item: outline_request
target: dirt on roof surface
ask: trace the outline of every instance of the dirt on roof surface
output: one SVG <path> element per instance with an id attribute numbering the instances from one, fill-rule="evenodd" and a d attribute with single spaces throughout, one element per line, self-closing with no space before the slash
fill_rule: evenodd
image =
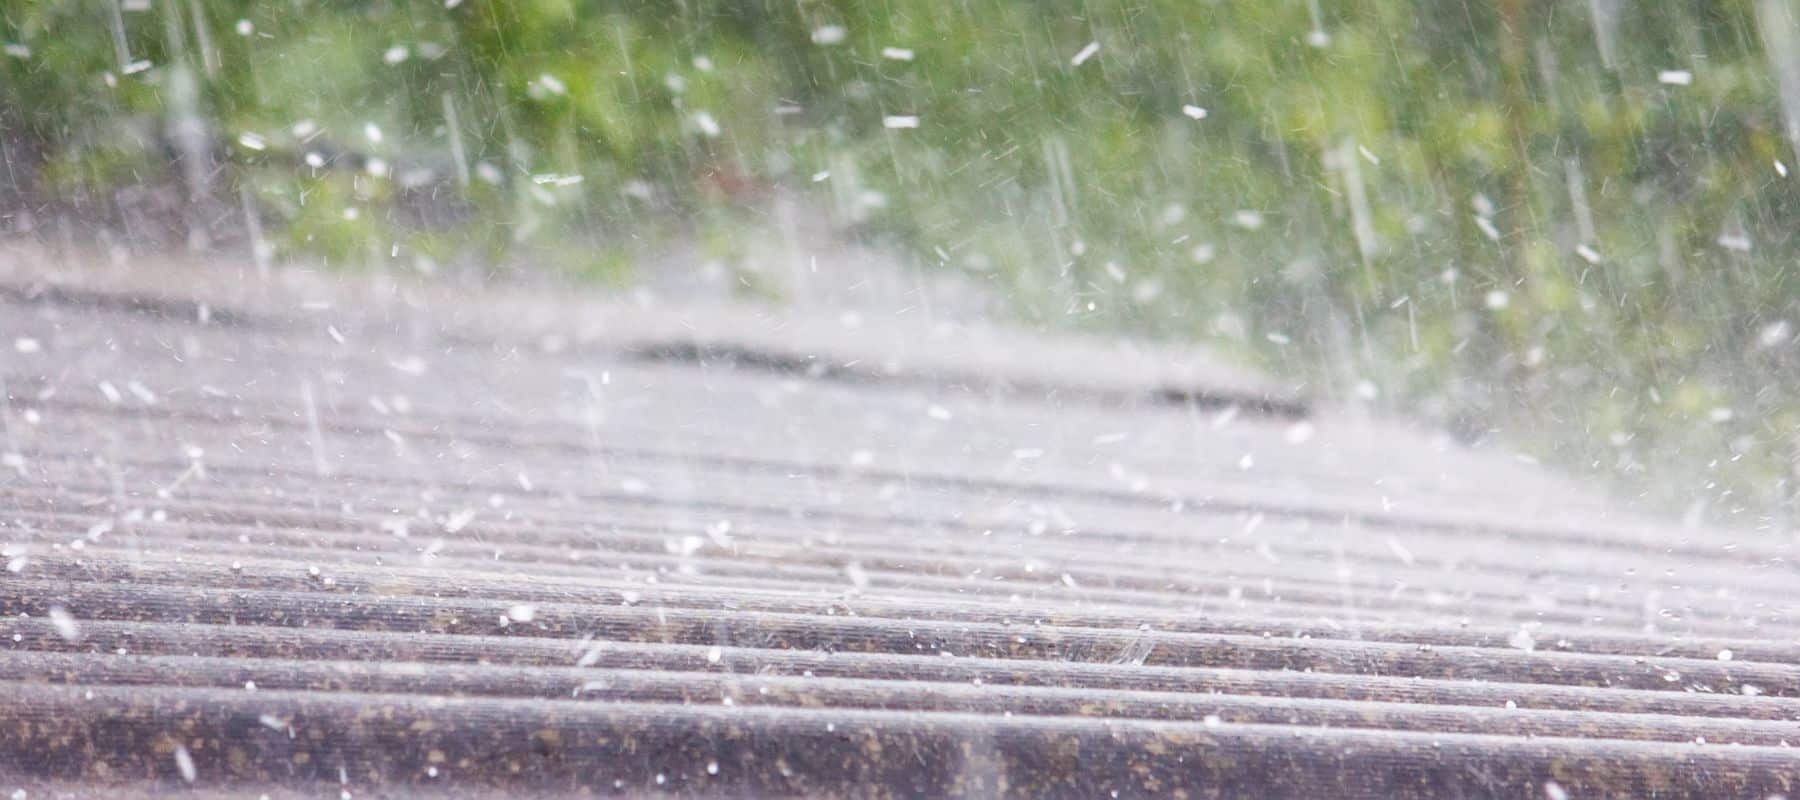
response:
<path id="1" fill-rule="evenodd" d="M 1758 796 L 1789 793 L 1800 771 L 1800 663 L 1790 538 L 1659 525 L 1503 452 L 1462 448 L 1445 437 L 1308 403 L 1301 387 L 1219 366 L 1201 353 L 1040 337 L 896 314 L 824 316 L 725 306 L 670 306 L 283 272 L 267 282 L 226 267 L 87 268 L 19 254 L 0 258 L 0 535 L 0 790 L 32 797 L 189 791 L 218 796 L 671 794 L 717 796 Z"/>

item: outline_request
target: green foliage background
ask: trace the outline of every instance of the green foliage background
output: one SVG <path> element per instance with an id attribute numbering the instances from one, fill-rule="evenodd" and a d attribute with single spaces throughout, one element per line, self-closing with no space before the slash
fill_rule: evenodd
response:
<path id="1" fill-rule="evenodd" d="M 619 281 L 656 243 L 755 225 L 759 194 L 780 186 L 827 210 L 840 228 L 993 284 L 1031 321 L 1217 341 L 1313 381 L 1320 394 L 1402 403 L 1477 435 L 1492 428 L 1579 468 L 1625 478 L 1658 503 L 1780 521 L 1800 420 L 1794 364 L 1796 159 L 1782 102 L 1784 69 L 1800 81 L 1789 0 L 1491 0 L 1124 0 L 553 0 L 433 2 L 138 0 L 115 13 L 114 0 L 0 0 L 1 201 L 114 216 L 124 186 L 180 186 L 189 203 L 247 201 L 280 251 L 348 266 L 472 263 Z M 199 178 L 178 143 L 198 127 L 207 143 Z M 917 117 L 917 128 L 887 126 L 888 117 Z"/>

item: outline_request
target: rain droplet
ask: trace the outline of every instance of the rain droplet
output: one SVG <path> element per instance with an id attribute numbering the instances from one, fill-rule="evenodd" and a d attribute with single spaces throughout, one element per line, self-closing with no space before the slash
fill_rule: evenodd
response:
<path id="1" fill-rule="evenodd" d="M 174 759 L 181 776 L 185 782 L 192 783 L 197 779 L 197 771 L 191 755 L 185 746 L 178 744 L 174 751 Z"/>
<path id="2" fill-rule="evenodd" d="M 65 641 L 73 643 L 81 641 L 82 635 L 74 618 L 68 610 L 61 605 L 51 606 L 48 612 L 51 621 L 57 632 Z"/>

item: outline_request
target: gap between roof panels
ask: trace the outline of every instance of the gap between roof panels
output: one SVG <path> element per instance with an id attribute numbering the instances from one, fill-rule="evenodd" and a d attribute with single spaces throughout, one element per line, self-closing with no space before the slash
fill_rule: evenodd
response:
<path id="1" fill-rule="evenodd" d="M 1243 412 L 1285 419 L 1302 419 L 1312 412 L 1306 399 L 1196 384 L 1161 383 L 1136 390 L 1027 377 L 935 369 L 920 370 L 889 364 L 884 367 L 859 360 L 839 362 L 817 354 L 686 339 L 670 339 L 635 343 L 622 349 L 626 357 L 645 362 L 714 366 L 817 380 L 826 380 L 854 384 L 880 384 L 919 387 L 953 386 L 1017 396 L 1076 399 L 1112 405 L 1150 404 L 1213 409 L 1236 407 Z"/>

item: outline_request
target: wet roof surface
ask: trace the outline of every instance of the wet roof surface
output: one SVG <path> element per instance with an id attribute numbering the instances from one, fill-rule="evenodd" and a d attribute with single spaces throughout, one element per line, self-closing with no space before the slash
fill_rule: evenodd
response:
<path id="1" fill-rule="evenodd" d="M 480 295 L 293 276 L 276 284 L 178 280 L 142 273 L 47 274 L 17 265 L 0 274 L 0 374 L 6 397 L 0 478 L 0 790 L 52 795 L 185 789 L 224 796 L 417 793 L 937 796 L 1132 796 L 1755 795 L 1789 792 L 1800 770 L 1800 655 L 1790 540 L 1785 535 L 1684 529 L 1647 522 L 1506 453 L 1463 449 L 1445 437 L 1307 404 L 1301 391 L 1183 354 L 1047 339 L 903 318 L 793 317 L 767 311 L 592 302 L 534 294 Z"/>

